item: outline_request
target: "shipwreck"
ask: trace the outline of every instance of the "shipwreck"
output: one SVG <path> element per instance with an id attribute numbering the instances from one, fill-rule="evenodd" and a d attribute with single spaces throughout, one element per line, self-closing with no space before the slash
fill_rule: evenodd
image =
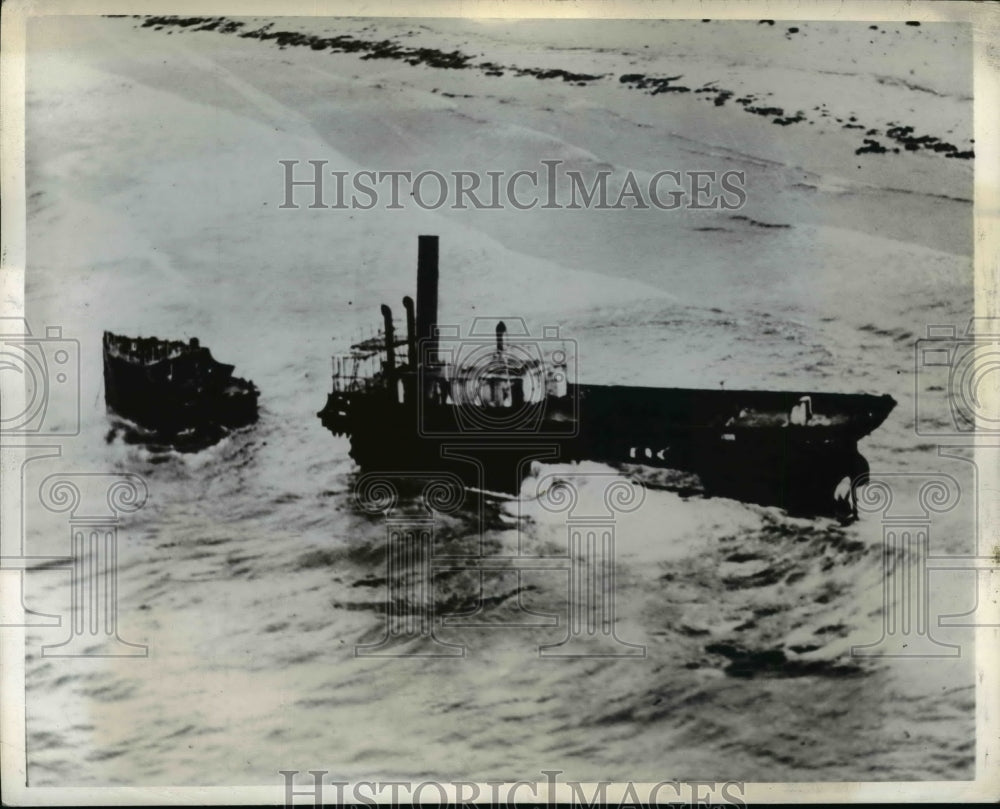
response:
<path id="1" fill-rule="evenodd" d="M 888 395 L 802 391 L 712 390 L 578 384 L 567 375 L 562 352 L 527 351 L 508 340 L 506 323 L 497 323 L 492 338 L 463 353 L 450 344 L 443 349 L 437 323 L 438 281 L 438 237 L 419 236 L 416 303 L 405 297 L 406 336 L 398 336 L 389 306 L 382 306 L 383 324 L 377 334 L 354 343 L 349 354 L 334 358 L 333 385 L 324 408 L 317 415 L 332 433 L 350 438 L 350 454 L 364 471 L 447 470 L 461 475 L 471 485 L 498 492 L 517 492 L 532 459 L 556 462 L 591 460 L 619 467 L 655 467 L 695 474 L 705 493 L 784 507 L 792 511 L 857 517 L 857 488 L 866 482 L 870 466 L 858 450 L 858 441 L 881 425 L 897 403 Z"/>
<path id="2" fill-rule="evenodd" d="M 215 361 L 210 351 L 193 338 L 186 342 L 121 336 L 105 331 L 103 339 L 103 361 L 106 405 L 109 412 L 125 421 L 123 432 L 127 441 L 161 445 L 184 451 L 197 450 L 215 443 L 234 429 L 251 424 L 257 420 L 259 391 L 252 382 L 233 376 L 235 366 Z"/>

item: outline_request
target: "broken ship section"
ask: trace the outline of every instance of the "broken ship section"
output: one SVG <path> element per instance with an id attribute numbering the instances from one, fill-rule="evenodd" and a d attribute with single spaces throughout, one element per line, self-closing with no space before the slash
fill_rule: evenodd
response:
<path id="1" fill-rule="evenodd" d="M 388 305 L 382 307 L 383 327 L 376 335 L 352 345 L 349 355 L 334 358 L 333 389 L 318 416 L 332 433 L 350 437 L 352 458 L 367 472 L 448 471 L 460 475 L 470 486 L 516 494 L 533 458 L 558 462 L 591 460 L 619 467 L 641 466 L 695 473 L 707 493 L 786 508 L 794 512 L 856 517 L 856 489 L 867 481 L 868 467 L 856 444 L 878 427 L 896 405 L 891 396 L 790 391 L 705 390 L 576 384 L 566 372 L 565 352 L 528 350 L 507 340 L 507 324 L 496 323 L 494 341 L 475 340 L 443 345 L 437 322 L 438 282 L 438 237 L 418 237 L 417 303 L 405 297 L 406 337 L 399 337 Z"/>
<path id="2" fill-rule="evenodd" d="M 105 398 L 108 411 L 127 422 L 121 425 L 125 441 L 184 451 L 197 451 L 215 443 L 234 429 L 254 423 L 257 419 L 259 391 L 252 382 L 233 376 L 234 366 L 216 361 L 210 351 L 193 338 L 189 342 L 160 340 L 156 338 L 133 338 L 105 332 L 103 339 Z"/>

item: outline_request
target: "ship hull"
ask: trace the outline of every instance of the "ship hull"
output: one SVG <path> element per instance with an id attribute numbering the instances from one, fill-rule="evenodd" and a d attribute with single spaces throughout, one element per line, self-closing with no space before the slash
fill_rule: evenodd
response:
<path id="1" fill-rule="evenodd" d="M 449 471 L 472 485 L 492 491 L 517 492 L 534 459 L 547 462 L 599 461 L 614 466 L 637 465 L 690 472 L 698 476 L 706 493 L 784 507 L 793 511 L 834 512 L 853 509 L 853 487 L 865 480 L 869 466 L 857 449 L 857 441 L 882 423 L 896 403 L 890 397 L 844 394 L 673 389 L 572 385 L 565 396 L 525 406 L 514 412 L 451 404 L 414 406 L 389 400 L 383 392 L 332 394 L 320 417 L 331 431 L 350 436 L 352 458 L 367 472 Z M 796 425 L 793 413 L 807 396 L 812 407 L 808 421 Z"/>
<path id="2" fill-rule="evenodd" d="M 143 340 L 146 356 L 122 354 L 122 348 L 130 343 L 128 339 L 106 334 L 104 357 L 105 400 L 108 412 L 122 418 L 119 424 L 127 442 L 161 445 L 184 451 L 194 451 L 215 443 L 232 430 L 255 422 L 258 415 L 258 391 L 252 383 L 232 377 L 233 367 L 214 361 L 205 349 L 197 348 L 187 352 L 177 349 L 180 344 Z M 151 353 L 158 355 L 155 360 L 148 359 Z"/>

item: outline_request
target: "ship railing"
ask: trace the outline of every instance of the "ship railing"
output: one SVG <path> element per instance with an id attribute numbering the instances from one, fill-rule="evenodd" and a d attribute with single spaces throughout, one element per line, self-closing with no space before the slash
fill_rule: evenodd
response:
<path id="1" fill-rule="evenodd" d="M 342 393 L 363 391 L 367 392 L 386 387 L 386 361 L 382 352 L 367 352 L 353 351 L 349 353 L 332 357 L 332 391 Z M 395 367 L 397 377 L 408 368 L 397 354 Z"/>
<path id="2" fill-rule="evenodd" d="M 375 329 L 368 327 L 356 331 L 349 345 L 349 351 L 332 357 L 332 392 L 367 392 L 385 387 L 388 368 L 386 366 L 388 356 L 386 335 L 384 328 Z M 406 351 L 396 351 L 395 356 L 395 375 L 406 368 Z M 407 343 L 400 326 L 394 323 L 394 331 L 397 336 L 393 341 L 393 348 L 406 347 Z"/>
<path id="3" fill-rule="evenodd" d="M 546 396 L 563 397 L 568 395 L 567 361 L 555 362 L 550 355 L 557 350 L 567 357 L 565 346 L 549 346 L 547 355 L 534 357 L 502 351 L 495 353 L 487 365 L 444 362 L 422 367 L 423 375 L 443 379 L 451 401 L 496 400 L 510 398 L 499 393 L 500 387 L 516 384 L 521 388 L 526 402 L 541 402 Z M 386 342 L 384 329 L 357 331 L 348 351 L 332 357 L 332 391 L 344 393 L 385 389 L 388 383 Z M 412 370 L 407 363 L 407 352 L 397 351 L 392 376 L 398 380 Z M 395 347 L 405 347 L 406 339 L 398 338 L 393 341 Z M 496 391 L 490 395 L 479 389 L 484 385 Z"/>
<path id="4" fill-rule="evenodd" d="M 110 355 L 123 359 L 145 363 L 150 363 L 174 359 L 199 349 L 198 343 L 194 341 L 187 343 L 180 341 L 164 341 L 154 337 L 144 338 L 134 338 L 106 333 L 105 342 L 105 347 Z"/>

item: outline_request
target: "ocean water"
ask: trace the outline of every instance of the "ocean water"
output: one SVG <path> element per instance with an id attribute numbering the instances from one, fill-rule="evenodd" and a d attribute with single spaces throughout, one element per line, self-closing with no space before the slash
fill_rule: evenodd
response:
<path id="1" fill-rule="evenodd" d="M 643 505 L 615 519 L 615 635 L 646 650 L 642 657 L 539 657 L 538 648 L 564 638 L 570 601 L 565 566 L 515 572 L 509 558 L 566 555 L 568 518 L 547 508 L 538 486 L 553 475 L 577 487 L 581 508 L 596 507 L 622 471 L 596 465 L 538 465 L 516 500 L 467 493 L 455 512 L 434 516 L 434 553 L 495 558 L 487 571 L 445 570 L 433 582 L 439 612 L 474 617 L 436 627 L 436 638 L 464 655 L 421 658 L 430 640 L 394 644 L 398 657 L 357 657 L 355 650 L 385 634 L 387 588 L 412 581 L 413 570 L 386 571 L 386 520 L 357 507 L 347 441 L 325 432 L 316 416 L 329 389 L 330 356 L 414 287 L 417 233 L 441 235 L 442 320 L 468 329 L 472 318 L 523 316 L 536 334 L 548 324 L 576 343 L 580 381 L 704 387 L 804 389 L 892 394 L 898 408 L 860 447 L 876 476 L 889 474 L 899 500 L 914 497 L 926 475 L 950 474 L 966 494 L 930 524 L 932 552 L 952 556 L 975 551 L 975 466 L 914 432 L 915 399 L 931 385 L 914 366 L 915 342 L 933 322 L 964 325 L 972 311 L 971 246 L 954 233 L 971 229 L 971 172 L 966 162 L 928 153 L 891 155 L 855 176 L 854 132 L 828 127 L 829 149 L 807 151 L 808 137 L 732 108 L 644 95 L 612 80 L 581 88 L 528 76 L 482 77 L 205 32 L 144 29 L 137 19 L 33 22 L 27 96 L 29 229 L 26 313 L 34 328 L 56 323 L 81 346 L 80 434 L 60 443 L 63 455 L 26 466 L 27 494 L 54 470 L 139 474 L 150 490 L 147 505 L 120 523 L 118 575 L 120 637 L 149 647 L 147 659 L 42 658 L 39 651 L 67 629 L 28 629 L 26 656 L 28 774 L 31 785 L 281 784 L 278 769 L 325 769 L 342 778 L 542 779 L 542 769 L 562 769 L 564 779 L 801 781 L 954 779 L 972 777 L 975 746 L 972 636 L 968 629 L 933 628 L 938 641 L 960 647 L 954 658 L 858 658 L 850 647 L 878 641 L 883 628 L 883 516 L 875 511 L 850 525 L 704 495 L 676 476 L 639 470 Z M 748 209 L 645 218 L 640 212 L 514 213 L 282 210 L 279 159 L 325 159 L 337 167 L 397 166 L 402 142 L 422 167 L 465 168 L 477 153 L 491 169 L 547 158 L 648 171 L 659 165 L 732 168 L 747 172 Z M 102 399 L 100 340 L 102 330 L 176 338 L 195 336 L 262 390 L 260 422 L 197 454 L 155 453 L 114 436 Z M 641 25 L 561 52 L 543 24 L 511 30 L 427 20 L 421 37 L 445 46 L 477 47 L 504 64 L 631 70 Z M 931 616 L 965 613 L 976 605 L 973 574 L 957 572 L 932 577 Z M 65 554 L 66 516 L 48 512 L 27 498 L 26 544 L 40 554 Z M 743 79 L 758 91 L 801 93 L 803 62 L 755 64 L 748 44 Z M 42 613 L 67 614 L 70 594 L 65 570 L 28 572 L 26 603 Z M 284 28 L 404 37 L 405 21 L 278 21 Z M 866 90 L 904 113 L 914 93 L 865 64 Z M 860 29 L 815 23 L 805 30 L 874 60 Z M 919 53 L 953 52 L 962 32 L 945 25 L 903 45 Z M 960 131 L 972 116 L 961 78 L 940 92 Z M 837 80 L 816 68 L 813 101 L 843 104 Z M 404 491 L 396 516 L 427 516 L 419 501 Z M 53 418 L 71 420 L 77 400 L 54 398 Z M 691 73 L 712 68 L 692 44 Z"/>

